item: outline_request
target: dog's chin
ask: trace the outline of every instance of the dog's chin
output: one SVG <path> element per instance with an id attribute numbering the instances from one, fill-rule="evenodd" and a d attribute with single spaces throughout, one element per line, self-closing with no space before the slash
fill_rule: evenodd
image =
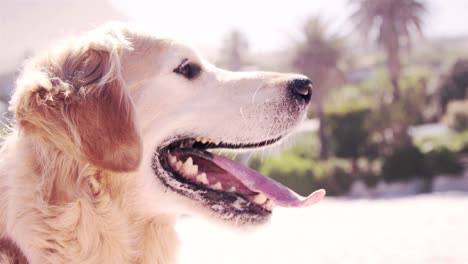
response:
<path id="1" fill-rule="evenodd" d="M 273 207 L 277 205 L 287 207 L 301 207 L 310 205 L 321 200 L 325 193 L 321 190 L 315 192 L 307 198 L 298 195 L 287 188 L 255 171 L 236 162 L 209 152 L 208 149 L 230 149 L 241 150 L 258 148 L 273 144 L 281 140 L 281 136 L 257 142 L 247 143 L 229 143 L 190 136 L 178 136 L 167 140 L 157 148 L 154 154 L 152 168 L 155 175 L 166 188 L 196 203 L 195 207 L 209 210 L 211 215 L 226 222 L 232 223 L 236 225 L 258 225 L 268 222 L 271 216 Z"/>

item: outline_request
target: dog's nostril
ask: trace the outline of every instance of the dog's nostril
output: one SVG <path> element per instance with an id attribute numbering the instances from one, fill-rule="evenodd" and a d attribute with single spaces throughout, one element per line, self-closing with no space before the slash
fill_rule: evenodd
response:
<path id="1" fill-rule="evenodd" d="M 288 84 L 288 88 L 295 94 L 299 96 L 304 99 L 309 100 L 311 96 L 312 90 L 312 82 L 308 79 L 293 79 L 295 80 L 291 80 Z"/>

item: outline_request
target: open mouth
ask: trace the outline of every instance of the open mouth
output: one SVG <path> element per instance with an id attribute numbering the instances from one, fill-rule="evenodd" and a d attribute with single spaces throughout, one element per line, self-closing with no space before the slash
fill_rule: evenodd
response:
<path id="1" fill-rule="evenodd" d="M 281 137 L 256 143 L 240 144 L 235 144 L 201 138 L 186 137 L 171 140 L 157 150 L 153 162 L 153 168 L 156 174 L 164 184 L 174 191 L 187 197 L 200 202 L 219 214 L 226 220 L 236 219 L 238 221 L 259 223 L 268 219 L 274 206 L 291 207 L 303 207 L 311 205 L 321 200 L 325 194 L 324 190 L 318 190 L 307 197 L 303 197 L 277 182 L 237 162 L 208 151 L 214 149 L 252 149 L 272 144 L 279 141 Z"/>

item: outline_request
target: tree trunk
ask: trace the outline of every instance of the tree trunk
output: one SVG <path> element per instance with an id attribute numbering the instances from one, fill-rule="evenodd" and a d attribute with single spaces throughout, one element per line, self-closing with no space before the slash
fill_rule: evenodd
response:
<path id="1" fill-rule="evenodd" d="M 316 109 L 319 121 L 319 129 L 318 134 L 319 132 L 320 150 L 320 160 L 324 160 L 328 159 L 328 144 L 326 134 L 326 121 L 324 112 L 323 107 L 322 96 L 322 92 L 317 90 L 315 99 L 316 103 Z"/>
<path id="2" fill-rule="evenodd" d="M 399 43 L 398 36 L 396 35 L 393 37 L 389 37 L 387 43 L 385 43 L 385 47 L 387 55 L 387 66 L 392 87 L 393 87 L 393 101 L 397 101 L 401 98 L 401 93 L 399 83 L 400 76 L 401 70 L 401 64 L 399 54 Z"/>
<path id="3" fill-rule="evenodd" d="M 320 124 L 319 125 L 319 130 L 320 150 L 320 158 L 321 160 L 325 160 L 328 159 L 328 144 L 326 136 L 326 124 L 325 117 L 323 110 L 318 113 L 319 117 Z"/>
<path id="4" fill-rule="evenodd" d="M 433 177 L 426 176 L 423 180 L 423 184 L 421 192 L 424 193 L 431 193 L 433 190 Z"/>
<path id="5" fill-rule="evenodd" d="M 400 90 L 399 83 L 398 81 L 399 77 L 391 77 L 391 81 L 393 89 L 393 92 L 392 101 L 399 101 L 401 96 L 400 94 Z"/>
<path id="6" fill-rule="evenodd" d="M 352 176 L 354 179 L 358 179 L 359 175 L 359 169 L 358 162 L 358 158 L 353 158 L 351 159 L 352 171 Z"/>

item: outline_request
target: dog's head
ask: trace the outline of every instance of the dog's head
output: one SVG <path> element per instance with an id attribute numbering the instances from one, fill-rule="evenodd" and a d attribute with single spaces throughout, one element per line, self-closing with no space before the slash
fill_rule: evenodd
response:
<path id="1" fill-rule="evenodd" d="M 22 76 L 12 102 L 12 107 L 21 128 L 78 159 L 104 170 L 130 173 L 135 182 L 136 205 L 149 214 L 160 214 L 184 211 L 197 211 L 235 223 L 262 223 L 269 218 L 274 205 L 290 207 L 306 206 L 321 200 L 324 191 L 317 191 L 307 198 L 301 197 L 283 186 L 236 162 L 217 155 L 210 151 L 216 149 L 255 149 L 280 142 L 303 120 L 311 97 L 312 89 L 311 81 L 303 75 L 265 72 L 232 72 L 219 69 L 200 57 L 195 51 L 183 44 L 136 31 L 119 25 L 99 29 L 54 54 L 31 63 Z"/>

